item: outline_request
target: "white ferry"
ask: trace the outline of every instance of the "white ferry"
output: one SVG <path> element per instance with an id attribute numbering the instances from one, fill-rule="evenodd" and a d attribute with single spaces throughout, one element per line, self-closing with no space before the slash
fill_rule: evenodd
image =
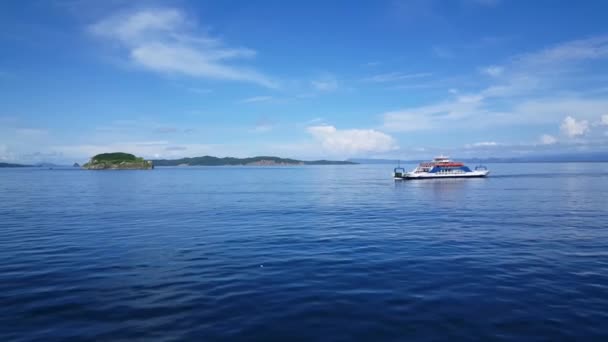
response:
<path id="1" fill-rule="evenodd" d="M 430 162 L 423 162 L 411 172 L 406 172 L 404 168 L 399 167 L 395 168 L 393 175 L 396 180 L 411 179 L 447 178 L 459 178 L 484 177 L 488 175 L 489 171 L 486 167 L 481 165 L 477 166 L 472 170 L 463 163 L 450 160 L 449 157 L 443 156 L 438 156 Z"/>

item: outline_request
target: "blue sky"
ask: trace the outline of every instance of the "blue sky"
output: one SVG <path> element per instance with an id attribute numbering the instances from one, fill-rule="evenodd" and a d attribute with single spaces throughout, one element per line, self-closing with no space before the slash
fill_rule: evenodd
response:
<path id="1" fill-rule="evenodd" d="M 282 1 L 108 1 L 66 0 L 58 1 L 0 1 L 0 161 L 29 162 L 81 162 L 100 152 L 125 151 L 151 158 L 173 158 L 204 155 L 235 156 L 274 155 L 304 159 L 365 157 L 415 159 L 446 153 L 459 157 L 511 156 L 584 151 L 607 151 L 608 131 L 608 3 L 604 1 L 534 1 L 482 0 L 418 1 Z"/>

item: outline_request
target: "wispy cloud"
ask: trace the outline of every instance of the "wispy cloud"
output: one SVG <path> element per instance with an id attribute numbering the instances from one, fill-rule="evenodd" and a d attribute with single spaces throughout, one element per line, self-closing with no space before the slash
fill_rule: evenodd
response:
<path id="1" fill-rule="evenodd" d="M 591 99 L 572 96 L 562 98 L 546 97 L 524 100 L 517 102 L 502 110 L 495 108 L 494 103 L 494 98 L 483 97 L 478 94 L 471 94 L 438 103 L 387 112 L 383 114 L 384 128 L 389 131 L 398 132 L 406 132 L 430 130 L 476 129 L 483 128 L 524 124 L 529 125 L 552 124 L 558 124 L 563 116 L 569 113 L 577 113 L 589 119 L 598 119 L 608 105 L 608 100 L 600 99 Z"/>
<path id="2" fill-rule="evenodd" d="M 0 160 L 5 161 L 12 161 L 16 158 L 15 157 L 13 153 L 6 144 L 0 144 Z"/>
<path id="3" fill-rule="evenodd" d="M 504 69 L 502 67 L 498 66 L 489 66 L 480 69 L 480 72 L 489 76 L 495 77 L 499 76 L 503 73 Z"/>
<path id="4" fill-rule="evenodd" d="M 266 133 L 271 131 L 275 128 L 276 124 L 275 122 L 268 118 L 263 116 L 260 116 L 256 121 L 254 126 L 250 131 L 250 132 L 255 133 Z"/>
<path id="5" fill-rule="evenodd" d="M 390 73 L 386 73 L 374 75 L 370 77 L 364 79 L 364 81 L 371 82 L 376 82 L 380 83 L 385 82 L 392 82 L 413 79 L 423 78 L 427 77 L 432 76 L 432 73 L 410 73 L 392 72 Z"/>
<path id="6" fill-rule="evenodd" d="M 143 10 L 136 12 L 116 15 L 102 20 L 89 27 L 89 31 L 96 36 L 105 38 L 116 43 L 126 50 L 128 59 L 136 65 L 149 70 L 162 73 L 175 74 L 211 79 L 248 82 L 271 88 L 278 88 L 278 83 L 268 76 L 251 68 L 240 67 L 230 63 L 236 59 L 250 59 L 256 55 L 256 51 L 251 49 L 238 47 L 234 48 L 226 46 L 220 39 L 211 37 L 201 30 L 197 22 L 187 17 L 182 11 L 172 8 L 156 8 Z"/>
<path id="7" fill-rule="evenodd" d="M 337 79 L 332 75 L 325 75 L 315 80 L 312 80 L 311 83 L 312 87 L 316 90 L 322 92 L 331 92 L 337 90 L 339 85 Z"/>
<path id="8" fill-rule="evenodd" d="M 547 134 L 543 134 L 539 139 L 541 144 L 546 145 L 551 145 L 557 143 L 557 138 L 554 137 L 554 136 Z"/>
<path id="9" fill-rule="evenodd" d="M 166 126 L 159 126 L 161 127 L 157 127 L 154 131 L 155 133 L 164 134 L 169 134 L 178 132 L 178 130 L 176 127 Z"/>
<path id="10" fill-rule="evenodd" d="M 190 87 L 186 88 L 188 91 L 193 93 L 198 94 L 204 95 L 213 93 L 213 90 L 211 89 L 205 88 Z"/>
<path id="11" fill-rule="evenodd" d="M 184 146 L 167 146 L 166 148 L 165 146 L 165 151 L 186 151 L 188 148 Z"/>
<path id="12" fill-rule="evenodd" d="M 558 125 L 565 116 L 571 115 L 580 119 L 567 122 L 563 131 L 568 137 L 581 136 L 586 131 L 584 122 L 598 120 L 608 107 L 608 100 L 590 91 L 572 88 L 571 84 L 580 80 L 586 82 L 593 74 L 593 70 L 586 67 L 589 60 L 608 60 L 608 37 L 601 36 L 582 40 L 567 42 L 534 52 L 514 56 L 502 65 L 497 64 L 479 69 L 482 73 L 491 76 L 489 85 L 487 78 L 477 80 L 478 87 L 483 84 L 480 90 L 467 93 L 463 91 L 451 92 L 449 96 L 434 103 L 391 111 L 383 114 L 385 130 L 394 131 L 412 131 L 438 129 L 478 128 L 491 126 L 549 124 Z"/>
<path id="13" fill-rule="evenodd" d="M 140 147 L 155 146 L 162 146 L 170 144 L 168 143 L 170 142 L 163 140 L 159 140 L 161 141 L 145 141 L 133 143 L 135 147 L 136 146 Z"/>
<path id="14" fill-rule="evenodd" d="M 16 128 L 16 133 L 21 136 L 34 138 L 35 137 L 39 137 L 48 135 L 49 131 L 45 129 L 31 128 L 18 128 L 17 130 Z"/>
<path id="15" fill-rule="evenodd" d="M 385 129 L 392 131 L 408 132 L 413 131 L 427 130 L 441 127 L 443 125 L 450 126 L 457 120 L 467 118 L 470 114 L 479 112 L 480 102 L 480 98 L 476 96 L 462 96 L 454 100 L 446 101 L 441 103 L 424 106 L 415 107 L 389 112 L 383 114 Z"/>
<path id="16" fill-rule="evenodd" d="M 267 102 L 272 100 L 274 98 L 271 96 L 253 96 L 255 97 L 250 97 L 242 100 L 241 102 L 244 103 L 252 103 Z"/>
<path id="17" fill-rule="evenodd" d="M 495 147 L 500 145 L 499 143 L 492 141 L 487 141 L 483 142 L 479 142 L 468 145 L 468 147 Z"/>
<path id="18" fill-rule="evenodd" d="M 166 121 L 159 122 L 143 117 L 136 120 L 117 120 L 111 121 L 101 126 L 95 127 L 93 134 L 87 136 L 88 140 L 92 139 L 122 141 L 130 139 L 135 139 L 152 136 L 153 137 L 163 136 L 182 137 L 190 133 L 194 132 L 194 128 L 187 126 L 180 125 L 176 122 L 171 123 Z"/>
<path id="19" fill-rule="evenodd" d="M 386 152 L 398 149 L 398 146 L 394 138 L 387 134 L 373 129 L 348 129 L 340 130 L 333 126 L 329 125 L 308 126 L 307 130 L 321 145 L 324 150 L 330 154 L 347 155 L 358 155 L 376 152 Z"/>
<path id="20" fill-rule="evenodd" d="M 590 60 L 608 58 L 608 35 L 584 39 L 571 41 L 555 45 L 536 52 L 518 55 L 514 59 L 515 64 L 522 66 L 531 66 L 549 68 L 553 65 Z"/>

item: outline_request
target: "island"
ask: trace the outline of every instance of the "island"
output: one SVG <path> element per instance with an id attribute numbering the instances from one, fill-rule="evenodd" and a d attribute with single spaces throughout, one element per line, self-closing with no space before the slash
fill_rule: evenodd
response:
<path id="1" fill-rule="evenodd" d="M 211 156 L 204 156 L 200 157 L 186 158 L 171 160 L 164 159 L 160 160 L 153 160 L 154 165 L 159 166 L 281 166 L 304 165 L 353 165 L 358 163 L 348 161 L 333 161 L 327 160 L 305 161 L 293 159 L 270 156 L 261 156 L 246 158 L 242 158 L 226 157 L 222 158 Z"/>
<path id="2" fill-rule="evenodd" d="M 26 165 L 18 164 L 8 163 L 0 162 L 0 167 L 5 168 L 11 168 L 26 167 L 30 167 L 30 165 Z"/>
<path id="3" fill-rule="evenodd" d="M 80 166 L 77 162 L 73 164 L 73 167 L 78 168 L 82 167 Z"/>
<path id="4" fill-rule="evenodd" d="M 91 170 L 149 170 L 154 168 L 153 162 L 145 160 L 141 157 L 137 157 L 132 154 L 120 152 L 116 152 L 112 153 L 99 154 L 91 158 L 90 161 L 82 166 L 84 169 Z"/>

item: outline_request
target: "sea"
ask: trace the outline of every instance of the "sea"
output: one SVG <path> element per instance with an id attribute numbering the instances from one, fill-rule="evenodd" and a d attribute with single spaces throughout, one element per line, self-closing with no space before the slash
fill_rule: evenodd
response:
<path id="1" fill-rule="evenodd" d="M 290 167 L 192 167 L 160 168 L 150 171 L 86 171 L 74 168 L 0 168 L 0 341 L 497 341 L 608 341 L 608 163 L 520 164 L 490 164 L 491 175 L 486 179 L 392 180 L 392 165 L 298 166 Z"/>

